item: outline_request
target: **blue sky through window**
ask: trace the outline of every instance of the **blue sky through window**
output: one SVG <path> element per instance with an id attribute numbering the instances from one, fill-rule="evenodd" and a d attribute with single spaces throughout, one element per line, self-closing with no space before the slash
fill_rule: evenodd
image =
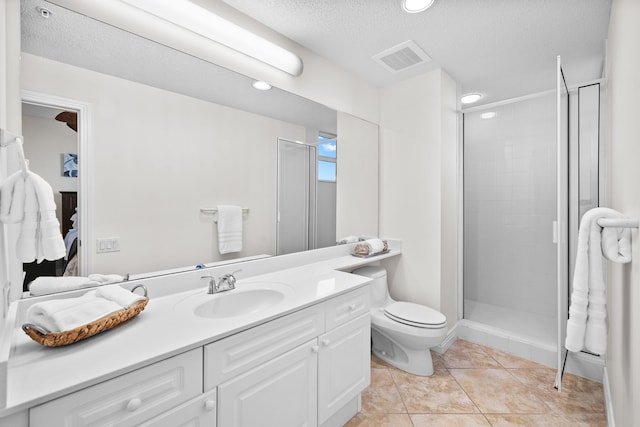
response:
<path id="1" fill-rule="evenodd" d="M 318 179 L 322 181 L 336 181 L 336 163 L 332 162 L 324 161 L 320 160 L 318 163 Z"/>

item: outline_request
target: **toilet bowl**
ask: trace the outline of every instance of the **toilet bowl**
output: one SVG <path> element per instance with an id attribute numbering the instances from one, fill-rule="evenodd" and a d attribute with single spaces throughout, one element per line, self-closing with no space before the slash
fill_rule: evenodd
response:
<path id="1" fill-rule="evenodd" d="M 371 324 L 372 352 L 378 357 L 389 364 L 402 370 L 419 376 L 429 376 L 434 372 L 430 349 L 441 344 L 446 336 L 447 332 L 446 318 L 442 313 L 423 305 L 406 302 L 398 302 L 389 297 L 386 272 L 385 268 L 374 266 L 366 266 L 351 272 L 373 279 L 371 283 Z"/>

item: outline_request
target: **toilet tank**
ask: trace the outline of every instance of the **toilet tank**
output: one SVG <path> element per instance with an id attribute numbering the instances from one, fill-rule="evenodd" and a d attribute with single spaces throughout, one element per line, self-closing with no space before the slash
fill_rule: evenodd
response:
<path id="1" fill-rule="evenodd" d="M 373 279 L 370 285 L 371 307 L 379 307 L 384 306 L 388 303 L 389 297 L 387 282 L 387 276 L 386 271 L 383 267 L 375 266 L 367 266 L 354 270 L 352 273 Z"/>

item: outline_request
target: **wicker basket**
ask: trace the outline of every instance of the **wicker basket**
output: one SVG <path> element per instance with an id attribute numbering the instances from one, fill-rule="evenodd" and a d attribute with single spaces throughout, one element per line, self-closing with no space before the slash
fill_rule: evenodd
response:
<path id="1" fill-rule="evenodd" d="M 27 335 L 35 341 L 44 346 L 53 347 L 63 346 L 77 342 L 95 335 L 99 333 L 113 328 L 123 323 L 139 314 L 146 306 L 148 302 L 148 297 L 137 302 L 129 308 L 118 311 L 95 321 L 68 331 L 56 333 L 43 331 L 35 325 L 25 324 L 21 327 Z"/>

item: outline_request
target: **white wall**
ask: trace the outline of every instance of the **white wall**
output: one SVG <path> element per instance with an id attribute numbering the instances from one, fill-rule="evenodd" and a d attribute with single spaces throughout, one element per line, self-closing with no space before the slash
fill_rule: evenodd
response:
<path id="1" fill-rule="evenodd" d="M 392 298 L 425 304 L 442 311 L 447 317 L 451 328 L 457 321 L 456 251 L 457 187 L 456 85 L 444 71 L 436 70 L 381 89 L 380 135 L 381 145 L 381 236 L 403 240 L 403 254 L 400 259 L 386 262 Z"/>
<path id="2" fill-rule="evenodd" d="M 90 271 L 104 273 L 139 273 L 261 253 L 275 254 L 276 141 L 278 137 L 303 140 L 306 130 L 302 127 L 192 98 L 23 53 L 22 58 L 22 88 L 90 103 L 89 167 L 92 173 L 89 221 L 95 238 L 119 237 L 121 251 L 116 253 L 94 254 Z M 239 254 L 220 256 L 217 249 L 217 234 L 211 215 L 200 215 L 199 208 L 219 204 L 236 204 L 251 209 L 243 224 L 245 234 L 243 251 Z"/>
<path id="3" fill-rule="evenodd" d="M 609 139 L 609 183 L 608 190 L 610 206 L 629 217 L 640 218 L 640 192 L 638 186 L 640 179 L 640 116 L 638 110 L 638 99 L 640 95 L 640 3 L 636 0 L 614 0 L 611 13 L 608 48 L 608 63 Z M 626 265 L 610 265 L 608 283 L 608 309 L 609 335 L 606 367 L 611 389 L 616 426 L 640 426 L 640 316 L 640 235 L 636 229 L 633 233 L 632 262 Z"/>
<path id="4" fill-rule="evenodd" d="M 379 152 L 379 144 L 378 125 L 344 113 L 339 112 L 337 121 L 338 137 L 337 178 L 336 213 L 336 239 L 348 236 L 379 236 L 378 216 L 379 204 L 378 176 Z"/>
<path id="5" fill-rule="evenodd" d="M 47 181 L 52 187 L 57 208 L 57 216 L 61 225 L 61 191 L 78 191 L 78 179 L 73 177 L 63 177 L 62 172 L 62 153 L 78 153 L 77 140 L 77 133 L 68 127 L 65 123 L 41 117 L 23 115 L 22 121 L 23 125 L 23 135 L 25 139 L 24 148 L 25 155 L 29 162 L 29 168 Z"/>

